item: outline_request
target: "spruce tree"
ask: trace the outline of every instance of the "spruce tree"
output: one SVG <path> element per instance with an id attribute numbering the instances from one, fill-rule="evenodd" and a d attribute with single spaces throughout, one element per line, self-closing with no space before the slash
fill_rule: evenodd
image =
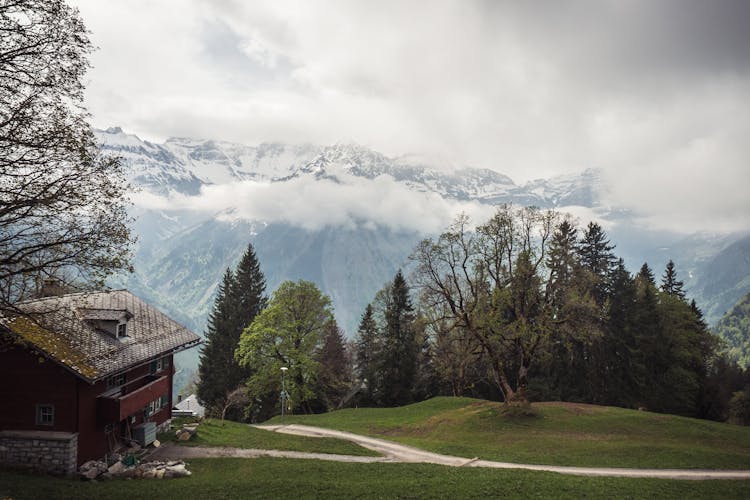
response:
<path id="1" fill-rule="evenodd" d="M 218 287 L 213 308 L 208 317 L 207 326 L 204 336 L 205 341 L 200 354 L 198 371 L 199 375 L 197 386 L 197 397 L 210 413 L 217 411 L 228 390 L 234 389 L 226 384 L 231 364 L 235 361 L 233 349 L 228 345 L 226 332 L 231 329 L 231 320 L 233 313 L 233 307 L 230 299 L 227 294 L 232 288 L 234 280 L 234 275 L 228 267 Z"/>
<path id="2" fill-rule="evenodd" d="M 323 404 L 323 410 L 330 410 L 338 408 L 343 401 L 351 385 L 351 359 L 348 354 L 343 332 L 333 320 L 329 326 L 322 341 L 322 345 L 314 358 L 319 364 L 317 395 Z"/>
<path id="3" fill-rule="evenodd" d="M 241 259 L 234 274 L 235 277 L 231 293 L 232 299 L 235 303 L 237 316 L 236 325 L 239 329 L 238 336 L 267 305 L 267 298 L 265 294 L 266 282 L 252 244 L 250 244 Z"/>
<path id="4" fill-rule="evenodd" d="M 683 290 L 683 282 L 677 279 L 677 275 L 673 261 L 670 259 L 666 267 L 662 280 L 662 285 L 661 290 L 665 293 L 669 295 L 675 296 L 681 299 L 685 299 L 685 293 Z"/>
<path id="5" fill-rule="evenodd" d="M 593 280 L 593 286 L 592 295 L 599 306 L 603 306 L 606 300 L 609 287 L 607 282 L 615 264 L 615 257 L 612 251 L 615 247 L 607 238 L 606 234 L 600 225 L 591 221 L 587 227 L 579 244 L 579 253 L 582 265 L 592 274 Z"/>
<path id="6" fill-rule="evenodd" d="M 231 391 L 242 385 L 252 372 L 252 367 L 241 367 L 235 359 L 234 355 L 243 331 L 266 306 L 265 279 L 258 262 L 252 245 L 249 245 L 234 272 L 227 270 L 217 293 L 213 310 L 210 314 L 205 337 L 206 341 L 200 358 L 199 371 L 198 397 L 209 410 L 223 406 L 224 400 Z M 242 409 L 236 408 L 229 413 L 229 419 L 240 419 Z"/>
<path id="7" fill-rule="evenodd" d="M 644 262 L 639 271 L 637 278 L 641 287 L 645 286 L 647 284 L 651 286 L 656 286 L 655 278 L 653 272 L 649 266 L 648 263 Z"/>
<path id="8" fill-rule="evenodd" d="M 640 398 L 638 391 L 638 382 L 643 379 L 645 367 L 640 364 L 637 340 L 638 325 L 636 320 L 637 316 L 637 292 L 635 281 L 625 267 L 623 259 L 619 259 L 611 279 L 611 291 L 607 314 L 606 326 L 602 340 L 606 360 L 605 369 L 599 375 L 604 383 L 604 393 L 599 401 L 603 403 L 629 407 L 634 406 Z"/>
<path id="9" fill-rule="evenodd" d="M 644 264 L 636 278 L 637 293 L 635 318 L 637 331 L 636 343 L 638 347 L 637 367 L 642 368 L 642 372 L 633 372 L 637 376 L 638 394 L 637 404 L 655 410 L 661 408 L 662 386 L 661 381 L 669 363 L 668 348 L 660 316 L 658 291 L 653 281 L 653 274 L 648 265 Z"/>
<path id="10" fill-rule="evenodd" d="M 356 361 L 355 368 L 357 377 L 363 388 L 360 397 L 360 401 L 364 404 L 369 405 L 374 404 L 373 390 L 378 384 L 376 378 L 378 374 L 377 365 L 377 361 L 379 358 L 379 344 L 377 336 L 378 332 L 372 305 L 368 304 L 362 316 L 358 330 L 356 342 Z"/>
<path id="11" fill-rule="evenodd" d="M 553 235 L 546 264 L 552 276 L 549 282 L 550 293 L 557 295 L 568 286 L 580 266 L 580 259 L 577 253 L 577 229 L 569 221 L 564 220 L 558 227 Z M 554 296 L 553 301 L 559 302 Z"/>
<path id="12" fill-rule="evenodd" d="M 379 366 L 380 378 L 377 394 L 378 404 L 385 406 L 393 406 L 406 404 L 412 402 L 413 398 L 412 389 L 414 385 L 419 348 L 416 337 L 414 308 L 411 301 L 409 288 L 400 269 L 394 278 L 393 282 L 386 289 L 387 298 L 384 313 L 385 324 L 382 333 L 383 340 Z"/>

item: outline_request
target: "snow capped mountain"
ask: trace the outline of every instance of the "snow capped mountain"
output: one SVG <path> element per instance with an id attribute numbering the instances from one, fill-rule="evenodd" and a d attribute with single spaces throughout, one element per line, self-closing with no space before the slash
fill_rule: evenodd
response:
<path id="1" fill-rule="evenodd" d="M 196 195 L 201 186 L 246 181 L 283 182 L 307 176 L 347 184 L 385 176 L 413 191 L 436 194 L 443 198 L 464 201 L 475 201 L 486 204 L 512 203 L 550 207 L 573 205 L 592 207 L 597 205 L 601 179 L 597 170 L 587 170 L 583 173 L 533 181 L 522 186 L 517 185 L 508 177 L 493 170 L 465 167 L 448 172 L 411 157 L 390 158 L 368 148 L 353 144 L 339 144 L 324 146 L 269 143 L 251 146 L 221 141 L 172 138 L 161 144 L 154 144 L 124 132 L 119 127 L 96 132 L 104 151 L 119 155 L 123 158 L 134 183 L 158 194 L 173 192 Z"/>
<path id="2" fill-rule="evenodd" d="M 714 276 L 716 272 L 701 272 L 704 262 L 734 240 L 702 237 L 682 241 L 679 237 L 638 227 L 630 211 L 609 206 L 602 172 L 592 169 L 518 185 L 508 177 L 493 170 L 448 166 L 432 160 L 410 156 L 392 158 L 356 144 L 324 145 L 268 143 L 252 146 L 221 141 L 172 138 L 158 145 L 116 128 L 95 131 L 104 151 L 121 156 L 131 183 L 165 203 L 135 205 L 134 232 L 139 241 L 134 263 L 136 272 L 114 285 L 127 287 L 196 331 L 203 331 L 217 285 L 225 269 L 234 267 L 249 243 L 253 243 L 271 293 L 282 281 L 303 279 L 315 282 L 332 299 L 338 323 L 353 337 L 364 307 L 399 268 L 408 270 L 408 257 L 421 238 L 446 226 L 459 210 L 477 207 L 476 223 L 496 204 L 511 203 L 577 212 L 584 226 L 591 218 L 611 222 L 606 229 L 631 270 L 635 270 L 646 260 L 658 269 L 673 257 L 689 286 L 705 292 L 696 296 L 711 312 L 712 297 L 694 276 Z M 197 353 L 187 353 L 178 361 L 189 371 L 197 366 Z M 317 217 L 325 222 L 315 225 L 299 224 Z"/>

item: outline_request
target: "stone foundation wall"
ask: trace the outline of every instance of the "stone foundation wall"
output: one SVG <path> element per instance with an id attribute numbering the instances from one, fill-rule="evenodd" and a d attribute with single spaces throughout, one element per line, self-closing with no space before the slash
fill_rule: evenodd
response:
<path id="1" fill-rule="evenodd" d="M 156 427 L 157 434 L 160 433 L 166 432 L 170 430 L 171 418 L 156 426 L 158 427 Z"/>
<path id="2" fill-rule="evenodd" d="M 72 433 L 45 431 L 0 431 L 0 464 L 13 467 L 27 468 L 46 471 L 56 474 L 74 474 L 77 468 L 78 433 Z"/>

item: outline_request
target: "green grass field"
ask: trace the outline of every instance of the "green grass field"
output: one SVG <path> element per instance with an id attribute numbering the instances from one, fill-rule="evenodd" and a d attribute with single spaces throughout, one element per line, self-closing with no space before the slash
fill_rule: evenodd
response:
<path id="1" fill-rule="evenodd" d="M 292 416 L 285 420 L 379 436 L 444 453 L 509 461 L 600 466 L 715 468 L 750 468 L 750 429 L 746 428 L 672 416 L 585 405 L 557 404 L 535 405 L 536 417 L 508 416 L 500 404 L 464 398 L 437 398 L 422 403 L 394 409 L 352 409 L 311 416 Z M 750 481 L 681 481 L 673 480 L 581 477 L 533 471 L 445 467 L 436 465 L 387 463 L 361 464 L 285 459 L 205 458 L 188 461 L 191 477 L 167 480 L 120 480 L 89 482 L 0 469 L 0 500 L 48 498 L 62 499 L 137 498 L 159 499 L 252 498 L 497 498 L 501 497 L 520 498 L 750 498 Z M 336 440 L 298 437 L 258 430 L 242 424 L 209 420 L 200 427 L 194 445 L 279 449 L 367 455 L 367 450 Z"/>
<path id="2" fill-rule="evenodd" d="M 187 464 L 193 475 L 186 478 L 166 480 L 119 480 L 92 482 L 50 477 L 0 470 L 0 499 L 148 499 L 325 498 L 555 498 L 748 498 L 750 494 L 750 481 L 682 481 L 651 479 L 598 478 L 568 476 L 539 472 L 448 467 L 420 464 L 349 464 L 310 460 L 217 458 L 193 460 Z"/>
<path id="3" fill-rule="evenodd" d="M 194 446 L 229 447 L 259 449 L 267 449 L 364 456 L 377 456 L 378 454 L 348 441 L 330 438 L 317 438 L 274 433 L 254 428 L 246 424 L 242 424 L 230 421 L 224 421 L 213 419 L 207 419 L 199 425 L 197 434 L 189 441 L 179 442 L 179 444 Z M 173 433 L 167 435 L 160 435 L 161 440 L 172 439 Z"/>
<path id="4" fill-rule="evenodd" d="M 750 428 L 676 416 L 590 405 L 561 403 L 545 403 L 532 406 L 537 415 L 530 417 L 506 415 L 502 404 L 475 399 L 438 397 L 421 403 L 398 408 L 356 408 L 309 416 L 288 416 L 285 422 L 321 426 L 389 439 L 432 451 L 460 456 L 523 463 L 605 467 L 750 469 Z M 274 418 L 268 423 L 279 423 L 279 418 Z"/>

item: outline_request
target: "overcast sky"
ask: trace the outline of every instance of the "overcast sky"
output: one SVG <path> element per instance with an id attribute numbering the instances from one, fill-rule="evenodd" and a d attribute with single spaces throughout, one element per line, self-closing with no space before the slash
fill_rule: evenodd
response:
<path id="1" fill-rule="evenodd" d="M 491 168 L 509 175 L 517 182 L 595 167 L 603 169 L 612 187 L 612 202 L 638 210 L 658 227 L 674 225 L 686 230 L 750 229 L 750 0 L 616 0 L 520 2 L 486 1 L 371 1 L 109 0 L 75 0 L 98 49 L 88 76 L 87 104 L 98 127 L 118 125 L 140 137 L 157 141 L 172 136 L 222 139 L 251 144 L 267 141 L 329 143 L 353 141 L 389 155 L 418 154 L 452 164 Z"/>

